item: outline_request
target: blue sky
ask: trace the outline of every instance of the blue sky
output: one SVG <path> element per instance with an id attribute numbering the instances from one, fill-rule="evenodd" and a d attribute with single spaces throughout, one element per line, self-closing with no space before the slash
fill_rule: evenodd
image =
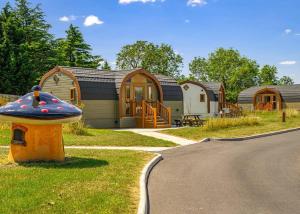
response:
<path id="1" fill-rule="evenodd" d="M 184 57 L 185 66 L 182 73 L 188 74 L 188 63 L 196 56 L 206 57 L 211 52 L 219 47 L 232 48 L 238 49 L 242 54 L 256 60 L 260 65 L 269 64 L 276 65 L 279 70 L 279 76 L 288 75 L 300 84 L 300 0 L 253 0 L 249 1 L 243 0 L 30 0 L 34 4 L 40 3 L 45 12 L 47 21 L 52 25 L 51 32 L 58 37 L 64 36 L 66 29 L 70 23 L 79 26 L 84 35 L 87 42 L 92 45 L 93 53 L 103 55 L 111 64 L 115 62 L 116 54 L 123 45 L 132 43 L 138 40 L 145 40 L 157 43 L 168 43 L 179 53 Z M 0 0 L 1 7 L 9 0 Z"/>

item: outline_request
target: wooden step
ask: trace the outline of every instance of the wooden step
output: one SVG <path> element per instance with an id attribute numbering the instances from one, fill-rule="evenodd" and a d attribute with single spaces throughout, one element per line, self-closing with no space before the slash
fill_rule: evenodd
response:
<path id="1" fill-rule="evenodd" d="M 156 126 L 156 128 L 167 128 L 171 127 L 168 123 L 164 122 L 160 122 L 162 123 L 157 123 Z M 153 128 L 154 126 L 153 122 L 149 122 L 145 123 L 145 128 Z"/>
<path id="2" fill-rule="evenodd" d="M 169 124 L 165 121 L 157 121 L 157 124 Z M 145 123 L 152 123 L 153 125 L 153 120 L 145 120 Z"/>

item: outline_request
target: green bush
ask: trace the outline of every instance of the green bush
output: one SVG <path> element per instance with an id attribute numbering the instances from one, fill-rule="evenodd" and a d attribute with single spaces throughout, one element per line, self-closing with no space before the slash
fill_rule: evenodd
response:
<path id="1" fill-rule="evenodd" d="M 0 130 L 9 130 L 11 126 L 9 123 L 0 122 Z"/>
<path id="2" fill-rule="evenodd" d="M 85 125 L 83 121 L 84 120 L 80 120 L 80 121 L 72 123 L 66 124 L 63 126 L 63 132 L 69 134 L 79 135 L 88 136 L 90 135 L 85 127 Z"/>
<path id="3" fill-rule="evenodd" d="M 85 128 L 85 124 L 82 118 L 80 121 L 72 123 L 66 124 L 63 127 L 63 132 L 67 134 L 71 134 L 85 136 L 89 136 L 92 134 L 89 134 L 87 129 Z M 78 107 L 82 110 L 84 109 L 84 105 L 82 103 L 81 105 L 77 105 L 77 107 Z"/>
<path id="4" fill-rule="evenodd" d="M 293 118 L 299 116 L 299 111 L 295 109 L 287 109 L 285 110 L 286 114 L 286 117 L 289 118 Z"/>

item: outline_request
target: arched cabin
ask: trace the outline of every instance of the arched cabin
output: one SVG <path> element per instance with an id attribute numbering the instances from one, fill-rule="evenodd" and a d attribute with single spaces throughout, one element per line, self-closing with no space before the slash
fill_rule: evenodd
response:
<path id="1" fill-rule="evenodd" d="M 173 78 L 162 75 L 154 75 L 143 69 L 112 71 L 106 71 L 95 69 L 72 67 L 57 66 L 44 75 L 39 83 L 43 91 L 51 93 L 65 101 L 83 106 L 83 116 L 86 124 L 92 127 L 99 128 L 127 128 L 131 127 L 146 128 L 153 128 L 170 127 L 174 120 L 181 118 L 183 110 L 183 98 L 181 88 Z"/>
<path id="2" fill-rule="evenodd" d="M 184 115 L 192 115 L 197 114 L 205 116 L 213 116 L 218 115 L 221 110 L 225 107 L 225 91 L 224 87 L 222 83 L 212 82 L 205 82 L 189 81 L 185 81 L 181 83 L 181 87 L 183 92 L 184 108 Z"/>
<path id="3" fill-rule="evenodd" d="M 300 110 L 300 85 L 295 85 L 273 86 L 266 86 L 252 87 L 241 92 L 239 96 L 238 101 L 239 106 L 246 110 L 258 110 L 275 111 L 285 109 L 295 109 Z"/>

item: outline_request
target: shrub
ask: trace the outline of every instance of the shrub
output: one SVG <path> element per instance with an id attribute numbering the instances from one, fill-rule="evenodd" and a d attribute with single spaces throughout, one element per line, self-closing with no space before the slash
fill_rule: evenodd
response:
<path id="1" fill-rule="evenodd" d="M 208 120 L 205 124 L 203 128 L 208 131 L 213 130 L 228 128 L 232 127 L 243 126 L 252 126 L 257 125 L 260 123 L 260 119 L 259 117 L 255 117 L 247 116 L 249 117 L 231 118 L 212 118 Z"/>
<path id="2" fill-rule="evenodd" d="M 289 118 L 293 118 L 299 116 L 299 111 L 295 109 L 286 109 L 285 113 L 286 111 L 286 117 Z"/>
<path id="3" fill-rule="evenodd" d="M 82 118 L 80 121 L 72 123 L 66 124 L 63 127 L 64 134 L 65 133 L 77 135 L 89 136 L 90 135 L 85 127 L 85 124 Z M 80 108 L 81 109 L 85 108 L 84 107 L 84 105 L 82 104 L 76 106 Z"/>
<path id="4" fill-rule="evenodd" d="M 0 122 L 0 130 L 9 130 L 11 126 L 9 123 Z"/>
<path id="5" fill-rule="evenodd" d="M 81 135 L 88 136 L 89 134 L 86 128 L 85 127 L 83 120 L 80 120 L 80 121 L 72 123 L 66 124 L 63 126 L 63 129 L 64 133 L 72 134 L 77 135 Z"/>

